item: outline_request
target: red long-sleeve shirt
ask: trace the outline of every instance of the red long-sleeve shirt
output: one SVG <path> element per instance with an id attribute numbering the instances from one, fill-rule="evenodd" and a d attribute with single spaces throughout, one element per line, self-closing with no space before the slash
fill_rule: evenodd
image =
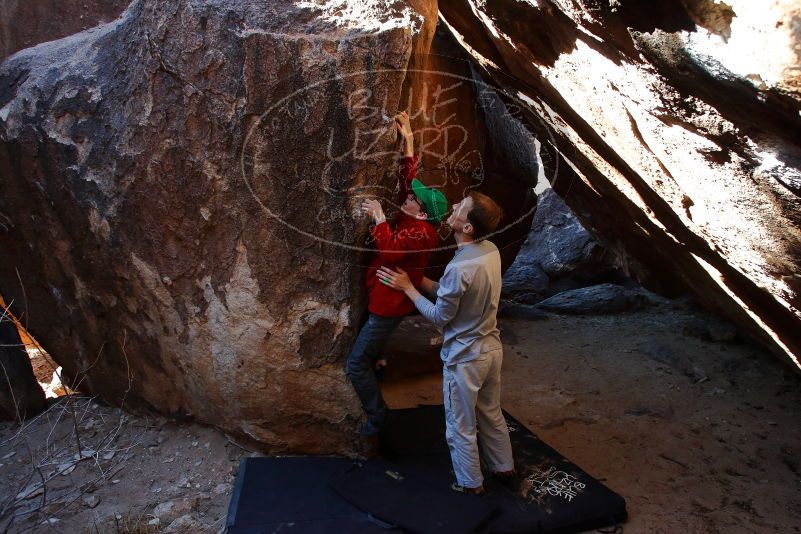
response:
<path id="1" fill-rule="evenodd" d="M 407 272 L 413 285 L 419 287 L 431 255 L 431 250 L 438 246 L 438 238 L 436 230 L 432 224 L 399 212 L 392 224 L 385 221 L 370 230 L 376 245 L 377 253 L 367 270 L 366 284 L 368 292 L 368 310 L 374 314 L 387 317 L 396 317 L 406 315 L 415 309 L 414 303 L 402 292 L 390 288 L 381 283 L 376 276 L 377 269 L 382 266 L 394 269 L 399 267 Z M 402 157 L 399 166 L 399 191 L 398 204 L 402 205 L 411 189 L 411 182 L 416 176 L 418 159 L 417 155 Z"/>

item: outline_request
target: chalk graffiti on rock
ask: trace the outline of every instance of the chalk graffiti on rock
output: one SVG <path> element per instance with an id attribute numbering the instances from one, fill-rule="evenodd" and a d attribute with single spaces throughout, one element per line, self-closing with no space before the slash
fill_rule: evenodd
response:
<path id="1" fill-rule="evenodd" d="M 415 151 L 419 157 L 419 176 L 427 186 L 440 189 L 454 202 L 486 181 L 483 157 L 464 122 L 463 110 L 474 103 L 461 101 L 471 95 L 477 80 L 447 73 L 428 73 L 443 83 L 422 84 L 420 95 L 406 94 L 406 102 L 397 102 L 397 92 L 388 90 L 391 84 L 374 82 L 376 76 L 402 79 L 408 72 L 373 71 L 354 73 L 314 82 L 291 93 L 273 104 L 250 124 L 244 140 L 240 160 L 244 184 L 263 211 L 295 234 L 323 243 L 355 251 L 372 251 L 371 243 L 365 240 L 364 215 L 358 208 L 364 198 L 380 198 L 388 218 L 400 209 L 394 167 L 400 149 L 393 116 L 401 109 L 407 109 L 414 126 Z M 439 225 L 440 238 L 446 238 L 447 226 Z M 418 101 L 424 102 L 420 107 L 409 104 Z M 291 244 L 300 244 L 290 237 Z"/>

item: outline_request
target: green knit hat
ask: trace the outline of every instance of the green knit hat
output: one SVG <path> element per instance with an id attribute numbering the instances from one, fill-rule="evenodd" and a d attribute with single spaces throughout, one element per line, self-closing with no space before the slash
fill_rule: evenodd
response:
<path id="1" fill-rule="evenodd" d="M 411 189 L 415 196 L 421 201 L 425 208 L 425 211 L 428 216 L 428 222 L 437 223 L 446 215 L 448 208 L 447 200 L 444 194 L 438 190 L 427 187 L 417 179 L 413 179 L 411 183 Z"/>

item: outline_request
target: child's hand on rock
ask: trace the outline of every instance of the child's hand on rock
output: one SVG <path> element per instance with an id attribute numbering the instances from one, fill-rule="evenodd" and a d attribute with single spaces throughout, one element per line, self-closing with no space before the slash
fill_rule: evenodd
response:
<path id="1" fill-rule="evenodd" d="M 367 214 L 374 219 L 376 224 L 380 224 L 386 220 L 383 210 L 379 201 L 375 199 L 367 199 L 362 202 L 361 209 L 362 212 Z"/>
<path id="2" fill-rule="evenodd" d="M 409 138 L 413 136 L 412 128 L 411 128 L 409 115 L 404 111 L 395 115 L 394 119 L 395 123 L 399 136 L 405 139 Z"/>

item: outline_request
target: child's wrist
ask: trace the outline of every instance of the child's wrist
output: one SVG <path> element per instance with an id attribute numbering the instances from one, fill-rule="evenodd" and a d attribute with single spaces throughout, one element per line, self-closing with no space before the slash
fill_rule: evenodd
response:
<path id="1" fill-rule="evenodd" d="M 414 152 L 414 143 L 413 136 L 409 135 L 407 138 L 405 135 L 403 146 L 404 156 L 413 156 Z"/>

